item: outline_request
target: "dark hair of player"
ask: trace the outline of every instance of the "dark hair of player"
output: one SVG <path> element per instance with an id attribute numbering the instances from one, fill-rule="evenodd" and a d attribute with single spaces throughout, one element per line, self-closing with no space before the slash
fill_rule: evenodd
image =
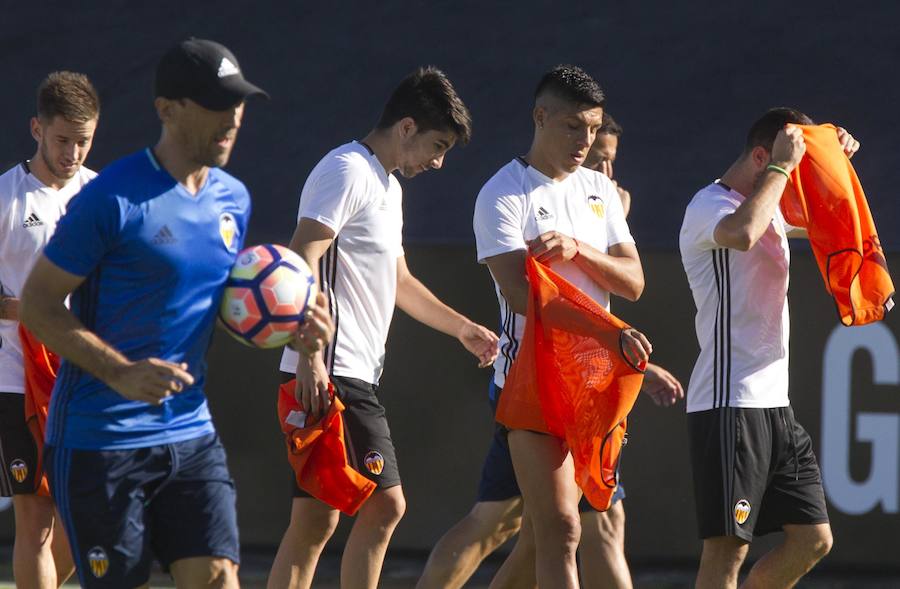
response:
<path id="1" fill-rule="evenodd" d="M 604 92 L 596 81 L 586 72 L 581 68 L 575 65 L 563 64 L 555 67 L 549 71 L 542 77 L 535 90 L 535 100 L 546 94 L 552 94 L 569 102 L 580 105 L 586 105 L 592 108 L 604 106 L 606 98 Z"/>
<path id="2" fill-rule="evenodd" d="M 419 68 L 404 79 L 394 91 L 385 106 L 376 128 L 386 129 L 405 117 L 413 118 L 419 131 L 437 130 L 442 131 L 451 131 L 456 135 L 458 144 L 466 145 L 470 139 L 472 130 L 471 115 L 449 80 L 442 71 L 431 65 Z"/>
<path id="3" fill-rule="evenodd" d="M 745 146 L 745 153 L 751 151 L 757 146 L 762 147 L 767 151 L 771 151 L 778 132 L 783 129 L 785 125 L 790 123 L 808 125 L 814 124 L 811 118 L 796 109 L 785 107 L 777 107 L 770 109 L 752 125 L 748 133 Z"/>
<path id="4" fill-rule="evenodd" d="M 615 121 L 611 115 L 604 111 L 601 125 L 597 132 L 597 135 L 612 135 L 620 138 L 624 129 Z"/>

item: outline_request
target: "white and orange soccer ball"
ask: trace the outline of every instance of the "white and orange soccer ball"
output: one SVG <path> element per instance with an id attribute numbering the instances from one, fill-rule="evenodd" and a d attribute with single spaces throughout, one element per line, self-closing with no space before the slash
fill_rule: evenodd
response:
<path id="1" fill-rule="evenodd" d="M 283 246 L 267 244 L 246 248 L 240 252 L 227 280 L 219 312 L 219 316 L 229 333 L 244 344 L 261 348 L 272 348 L 282 346 L 290 342 L 304 320 L 307 309 L 314 301 L 317 291 L 315 280 L 309 267 L 300 256 Z"/>

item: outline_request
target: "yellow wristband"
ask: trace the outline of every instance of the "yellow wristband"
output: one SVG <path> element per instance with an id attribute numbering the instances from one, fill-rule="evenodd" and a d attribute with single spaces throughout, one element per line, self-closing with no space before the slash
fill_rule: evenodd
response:
<path id="1" fill-rule="evenodd" d="M 768 164 L 766 168 L 768 170 L 774 171 L 783 174 L 789 181 L 790 177 L 789 172 L 783 168 L 773 164 Z"/>

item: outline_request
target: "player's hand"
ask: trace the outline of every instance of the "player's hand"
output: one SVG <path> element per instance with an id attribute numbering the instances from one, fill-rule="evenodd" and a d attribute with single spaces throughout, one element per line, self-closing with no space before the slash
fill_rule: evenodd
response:
<path id="1" fill-rule="evenodd" d="M 169 396 L 179 393 L 194 383 L 194 377 L 187 371 L 188 365 L 184 363 L 177 364 L 156 358 L 150 358 L 134 362 L 130 362 L 119 368 L 107 382 L 110 387 L 127 399 L 159 405 Z"/>
<path id="2" fill-rule="evenodd" d="M 684 391 L 682 385 L 675 376 L 665 369 L 658 365 L 648 363 L 645 369 L 642 392 L 648 395 L 656 405 L 666 407 L 674 405 L 677 401 L 684 398 Z"/>
<path id="3" fill-rule="evenodd" d="M 860 147 L 860 142 L 854 139 L 852 135 L 845 129 L 838 126 L 837 131 L 838 138 L 845 154 L 848 158 L 852 158 L 859 149 Z"/>
<path id="4" fill-rule="evenodd" d="M 652 352 L 652 346 L 647 337 L 642 333 L 632 328 L 628 328 L 622 331 L 621 338 L 622 350 L 628 360 L 632 365 L 637 367 L 641 366 L 647 362 Z"/>
<path id="5" fill-rule="evenodd" d="M 471 321 L 467 321 L 461 328 L 458 337 L 459 340 L 467 350 L 477 357 L 479 361 L 479 369 L 492 365 L 499 352 L 498 344 L 499 340 L 498 336 L 488 329 Z"/>
<path id="6" fill-rule="evenodd" d="M 605 175 L 611 180 L 614 178 L 613 161 L 605 159 L 601 161 L 599 171 Z"/>
<path id="7" fill-rule="evenodd" d="M 18 321 L 19 317 L 18 311 L 19 305 L 19 299 L 14 297 L 2 296 L 0 299 L 0 319 Z"/>
<path id="8" fill-rule="evenodd" d="M 802 132 L 797 126 L 788 124 L 785 128 L 778 132 L 773 145 L 771 153 L 771 163 L 789 172 L 793 170 L 799 163 L 805 153 L 806 148 Z"/>
<path id="9" fill-rule="evenodd" d="M 333 339 L 335 327 L 330 317 L 327 298 L 323 293 L 319 291 L 314 302 L 307 311 L 304 321 L 296 335 L 294 343 L 295 349 L 302 354 L 310 356 L 323 349 Z"/>
<path id="10" fill-rule="evenodd" d="M 327 413 L 331 404 L 331 398 L 329 389 L 330 379 L 320 353 L 316 353 L 311 356 L 300 356 L 296 373 L 296 381 L 295 398 L 306 413 L 316 420 Z"/>
<path id="11" fill-rule="evenodd" d="M 550 264 L 557 261 L 568 261 L 575 257 L 578 253 L 578 246 L 577 241 L 573 238 L 555 231 L 550 231 L 540 235 L 529 243 L 529 251 L 535 258 L 538 261 L 545 264 Z"/>
<path id="12" fill-rule="evenodd" d="M 624 216 L 627 217 L 630 211 L 631 201 L 631 197 L 630 192 L 619 185 L 614 181 L 613 181 L 619 196 L 622 205 Z"/>

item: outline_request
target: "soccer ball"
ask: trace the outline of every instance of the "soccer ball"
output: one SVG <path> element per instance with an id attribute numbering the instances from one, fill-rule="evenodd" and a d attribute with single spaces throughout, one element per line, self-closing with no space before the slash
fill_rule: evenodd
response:
<path id="1" fill-rule="evenodd" d="M 309 267 L 301 257 L 287 248 L 278 245 L 266 244 L 247 248 L 240 252 L 226 282 L 219 315 L 228 332 L 245 345 L 261 348 L 272 348 L 282 346 L 290 342 L 304 320 L 307 309 L 312 304 L 317 292 L 316 284 Z"/>

